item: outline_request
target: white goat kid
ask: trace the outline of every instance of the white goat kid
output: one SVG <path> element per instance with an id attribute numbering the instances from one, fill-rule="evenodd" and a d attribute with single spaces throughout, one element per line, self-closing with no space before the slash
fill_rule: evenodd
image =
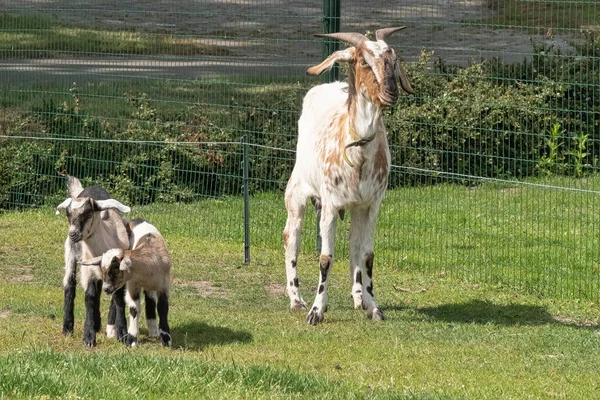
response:
<path id="1" fill-rule="evenodd" d="M 88 187 L 84 189 L 79 180 L 71 176 L 67 176 L 67 186 L 69 197 L 57 206 L 57 215 L 62 210 L 66 211 L 69 224 L 69 231 L 65 244 L 64 306 L 63 334 L 67 335 L 73 331 L 74 319 L 74 306 L 77 266 L 83 260 L 103 254 L 108 249 L 117 247 L 124 248 L 129 248 L 129 235 L 128 228 L 119 212 L 129 212 L 130 208 L 111 198 L 106 190 L 96 186 Z M 96 333 L 101 328 L 100 305 L 100 283 L 94 268 L 82 267 L 81 272 L 81 283 L 85 291 L 85 297 L 86 317 L 84 327 L 84 344 L 93 347 L 96 343 Z M 120 340 L 126 333 L 126 321 L 124 313 L 124 290 L 113 295 L 107 328 L 107 336 L 117 336 Z"/>
<path id="2" fill-rule="evenodd" d="M 140 294 L 144 289 L 149 337 L 160 337 L 164 346 L 171 346 L 170 329 L 168 323 L 168 308 L 169 304 L 171 261 L 164 239 L 156 228 L 140 218 L 130 222 L 132 234 L 132 250 L 123 250 L 119 248 L 111 249 L 98 257 L 83 261 L 83 265 L 94 266 L 100 266 L 103 283 L 103 290 L 109 295 L 126 285 L 125 299 L 130 311 L 130 324 L 125 342 L 129 345 L 134 346 L 138 343 L 139 334 Z M 156 326 L 156 309 L 158 309 L 159 321 L 158 330 Z"/>
<path id="3" fill-rule="evenodd" d="M 313 36 L 339 39 L 353 46 L 334 53 L 321 63 L 308 69 L 307 74 L 318 75 L 332 68 L 336 62 L 348 62 L 348 83 L 338 82 L 319 85 L 311 89 L 304 98 L 302 113 L 298 123 L 299 131 L 296 162 L 285 192 L 285 202 L 288 215 L 286 225 L 283 233 L 287 282 L 286 286 L 292 309 L 301 309 L 307 306 L 300 295 L 297 268 L 302 221 L 308 199 L 313 199 L 320 207 L 320 222 L 322 241 L 320 260 L 320 278 L 317 295 L 307 317 L 307 323 L 315 325 L 322 321 L 327 307 L 328 275 L 332 266 L 337 215 L 348 209 L 351 216 L 350 239 L 350 277 L 355 308 L 366 308 L 368 317 L 377 320 L 386 319 L 374 300 L 372 280 L 374 231 L 379 208 L 387 187 L 390 164 L 390 154 L 381 109 L 396 104 L 399 95 L 397 79 L 406 93 L 414 93 L 395 51 L 384 42 L 388 36 L 405 27 L 376 30 L 376 41 L 371 41 L 359 33 L 318 34 Z"/>

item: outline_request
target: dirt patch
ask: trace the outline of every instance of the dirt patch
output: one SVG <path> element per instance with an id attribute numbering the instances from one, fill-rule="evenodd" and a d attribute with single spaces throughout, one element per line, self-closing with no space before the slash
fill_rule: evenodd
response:
<path id="1" fill-rule="evenodd" d="M 211 282 L 207 281 L 187 281 L 185 282 L 174 282 L 181 286 L 193 288 L 199 296 L 204 297 L 211 297 L 224 299 L 228 299 L 229 296 L 226 290 L 222 288 L 214 286 Z"/>
<path id="2" fill-rule="evenodd" d="M 582 321 L 576 321 L 568 317 L 552 316 L 552 319 L 562 324 L 573 326 L 581 328 L 600 328 L 600 322 L 598 321 L 592 321 L 588 320 Z"/>
<path id="3" fill-rule="evenodd" d="M 6 310 L 0 310 L 0 318 L 8 318 L 10 314 L 10 312 Z"/>
<path id="4" fill-rule="evenodd" d="M 274 283 L 270 283 L 264 287 L 267 292 L 268 293 L 273 296 L 277 297 L 283 295 L 285 292 L 285 286 L 281 284 Z"/>
<path id="5" fill-rule="evenodd" d="M 6 276 L 6 280 L 13 282 L 29 282 L 33 280 L 32 269 L 34 269 L 30 266 L 16 266 L 8 269 Z"/>

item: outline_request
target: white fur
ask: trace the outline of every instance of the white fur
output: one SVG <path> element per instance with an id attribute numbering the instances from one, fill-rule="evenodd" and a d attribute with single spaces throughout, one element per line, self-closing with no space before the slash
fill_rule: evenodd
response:
<path id="1" fill-rule="evenodd" d="M 131 244 L 130 248 L 132 249 L 136 248 L 138 242 L 140 238 L 149 233 L 154 233 L 160 235 L 160 234 L 156 227 L 145 221 L 133 227 L 131 239 Z"/>

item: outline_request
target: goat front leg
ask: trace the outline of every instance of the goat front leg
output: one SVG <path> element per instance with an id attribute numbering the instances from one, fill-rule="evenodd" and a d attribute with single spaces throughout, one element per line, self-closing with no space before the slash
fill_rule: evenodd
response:
<path id="1" fill-rule="evenodd" d="M 373 245 L 376 220 L 378 213 L 378 206 L 371 206 L 367 213 L 367 221 L 363 229 L 362 236 L 363 240 L 360 248 L 361 268 L 364 272 L 363 281 L 363 286 L 364 290 L 362 294 L 362 302 L 363 308 L 367 310 L 367 316 L 374 320 L 385 320 L 385 316 L 378 307 L 375 301 L 373 286 L 373 268 L 374 258 Z"/>
<path id="2" fill-rule="evenodd" d="M 111 300 L 109 308 L 108 319 L 106 329 L 106 336 L 109 338 L 113 338 L 117 337 L 116 326 L 115 327 L 116 321 L 116 316 L 117 312 L 114 297 L 111 296 Z"/>
<path id="3" fill-rule="evenodd" d="M 364 229 L 368 219 L 368 213 L 362 209 L 354 209 L 350 211 L 351 216 L 349 242 L 350 246 L 350 260 L 349 271 L 351 287 L 351 295 L 353 299 L 355 309 L 361 309 L 363 306 L 363 277 L 364 269 L 362 252 Z"/>
<path id="4" fill-rule="evenodd" d="M 136 346 L 138 342 L 139 332 L 139 318 L 141 302 L 140 301 L 140 292 L 139 288 L 129 288 L 128 286 L 125 296 L 125 300 L 128 306 L 129 306 L 130 320 L 129 328 L 125 337 L 124 343 L 130 346 Z"/>
<path id="5" fill-rule="evenodd" d="M 307 304 L 302 298 L 299 291 L 299 283 L 297 271 L 297 264 L 300 247 L 302 226 L 302 222 L 306 207 L 307 196 L 303 195 L 299 196 L 293 189 L 294 188 L 293 181 L 289 182 L 285 197 L 286 208 L 288 215 L 285 228 L 283 232 L 283 237 L 285 252 L 286 280 L 286 292 L 290 300 L 290 306 L 291 310 L 307 309 Z"/>
<path id="6" fill-rule="evenodd" d="M 170 333 L 170 328 L 168 322 L 168 317 L 169 305 L 168 294 L 164 292 L 160 293 L 159 292 L 157 306 L 159 318 L 159 330 L 161 341 L 164 346 L 171 346 L 172 340 Z"/>
<path id="7" fill-rule="evenodd" d="M 85 292 L 85 302 L 86 316 L 84 324 L 84 335 L 83 342 L 85 346 L 92 347 L 96 345 L 96 333 L 100 328 L 101 324 L 99 308 L 101 289 L 102 282 L 94 275 L 92 268 L 88 266 L 84 266 L 82 269 L 82 286 Z"/>
<path id="8" fill-rule="evenodd" d="M 321 218 L 320 222 L 322 241 L 322 248 L 319 263 L 320 276 L 318 288 L 314 303 L 309 312 L 307 318 L 307 322 L 312 325 L 316 325 L 323 320 L 324 314 L 327 310 L 327 305 L 328 297 L 327 293 L 329 273 L 333 265 L 333 259 L 335 235 L 337 220 L 337 210 L 328 205 L 323 205 L 321 212 Z"/>
<path id="9" fill-rule="evenodd" d="M 65 273 L 63 281 L 64 295 L 63 335 L 67 335 L 73 332 L 74 326 L 74 303 L 76 295 L 77 269 L 77 263 L 81 257 L 80 244 L 74 243 L 67 237 L 64 245 L 65 253 Z"/>
<path id="10" fill-rule="evenodd" d="M 127 326 L 127 320 L 125 310 L 126 306 L 125 293 L 125 287 L 122 287 L 114 292 L 111 297 L 111 307 L 114 307 L 113 313 L 114 315 L 114 325 L 115 336 L 118 341 L 125 342 L 128 333 Z M 108 324 L 107 326 L 107 332 L 108 330 Z M 110 309 L 109 312 L 110 315 Z"/>

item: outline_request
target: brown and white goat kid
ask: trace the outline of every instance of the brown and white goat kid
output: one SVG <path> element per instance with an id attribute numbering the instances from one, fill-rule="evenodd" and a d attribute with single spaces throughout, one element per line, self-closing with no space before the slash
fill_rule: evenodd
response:
<path id="1" fill-rule="evenodd" d="M 66 211 L 69 224 L 69 230 L 65 245 L 64 307 L 63 334 L 67 335 L 73 331 L 74 319 L 74 303 L 76 287 L 77 264 L 84 260 L 100 255 L 111 248 L 129 248 L 130 242 L 128 227 L 119 212 L 129 212 L 130 208 L 111 198 L 106 190 L 97 186 L 83 188 L 80 181 L 72 176 L 67 176 L 67 186 L 69 197 L 57 206 L 57 215 L 62 209 Z M 81 267 L 81 283 L 85 291 L 86 318 L 84 325 L 84 344 L 93 347 L 96 343 L 96 332 L 101 329 L 100 306 L 100 283 L 96 268 Z M 113 296 L 109 313 L 109 323 L 107 327 L 107 336 L 117 336 L 121 341 L 126 333 L 126 327 L 124 291 L 120 291 Z"/>
<path id="2" fill-rule="evenodd" d="M 306 308 L 306 304 L 300 295 L 297 268 L 302 222 L 308 198 L 320 205 L 320 224 L 322 239 L 322 248 L 320 258 L 320 277 L 317 295 L 307 317 L 307 323 L 315 325 L 322 321 L 327 307 L 328 276 L 333 263 L 334 244 L 337 216 L 348 210 L 351 216 L 350 237 L 350 277 L 355 308 L 365 308 L 369 317 L 375 320 L 386 319 L 374 300 L 372 280 L 374 231 L 379 208 L 387 187 L 390 164 L 390 154 L 382 114 L 382 108 L 395 105 L 399 95 L 397 79 L 405 92 L 414 93 L 399 59 L 385 41 L 388 36 L 405 27 L 376 30 L 376 40 L 372 41 L 359 33 L 318 34 L 313 36 L 339 39 L 352 46 L 336 52 L 321 63 L 306 70 L 309 75 L 318 75 L 332 68 L 335 63 L 344 62 L 348 64 L 348 82 L 337 82 L 319 85 L 311 89 L 304 98 L 299 124 L 296 162 L 285 192 L 285 202 L 288 215 L 283 237 L 284 241 L 287 282 L 286 286 L 292 309 Z"/>
<path id="3" fill-rule="evenodd" d="M 110 249 L 101 256 L 83 261 L 83 265 L 100 266 L 103 283 L 103 290 L 109 295 L 126 285 L 125 301 L 129 307 L 130 315 L 130 324 L 125 343 L 132 346 L 137 345 L 139 334 L 140 294 L 143 289 L 145 295 L 149 337 L 160 337 L 164 346 L 171 346 L 170 329 L 168 323 L 168 308 L 169 304 L 171 261 L 165 241 L 157 229 L 145 220 L 137 219 L 129 223 L 132 229 L 132 250 Z M 157 331 L 155 312 L 158 308 L 159 323 Z"/>

